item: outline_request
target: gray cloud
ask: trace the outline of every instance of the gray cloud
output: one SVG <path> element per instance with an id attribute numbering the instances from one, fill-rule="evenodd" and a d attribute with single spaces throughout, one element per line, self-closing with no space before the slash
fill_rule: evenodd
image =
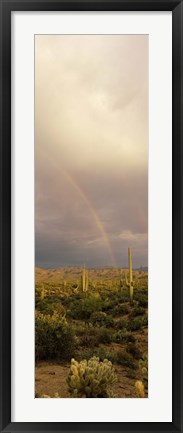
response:
<path id="1" fill-rule="evenodd" d="M 147 265 L 147 109 L 147 48 L 148 40 L 146 36 L 36 36 L 35 77 L 36 114 L 35 119 L 36 193 L 36 265 L 51 267 L 74 264 L 81 265 L 85 262 L 89 266 L 122 265 L 127 263 L 127 247 L 133 247 L 134 266 Z"/>

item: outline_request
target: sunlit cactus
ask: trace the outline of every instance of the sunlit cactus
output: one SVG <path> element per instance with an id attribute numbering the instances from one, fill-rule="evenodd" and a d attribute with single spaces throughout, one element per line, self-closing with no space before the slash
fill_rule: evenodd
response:
<path id="1" fill-rule="evenodd" d="M 122 290 L 123 286 L 123 272 L 121 268 L 120 273 L 120 287 Z"/>
<path id="2" fill-rule="evenodd" d="M 131 248 L 128 248 L 128 255 L 129 271 L 129 279 L 130 295 L 130 301 L 133 302 L 133 281 L 132 266 L 132 257 Z"/>
<path id="3" fill-rule="evenodd" d="M 85 277 L 85 291 L 88 291 L 88 287 L 89 279 L 88 274 L 88 270 L 86 270 Z"/>
<path id="4" fill-rule="evenodd" d="M 45 292 L 44 285 L 42 285 L 41 290 L 41 300 L 43 301 L 45 297 Z"/>
<path id="5" fill-rule="evenodd" d="M 85 292 L 85 286 L 86 276 L 86 272 L 85 265 L 82 270 L 81 281 L 81 287 L 83 292 Z"/>
<path id="6" fill-rule="evenodd" d="M 99 358 L 94 356 L 91 359 L 78 362 L 74 359 L 71 360 L 71 365 L 69 374 L 67 378 L 68 389 L 71 397 L 80 398 L 108 398 L 111 396 L 109 386 L 116 382 L 116 376 L 111 362 L 106 359 L 102 362 L 99 361 Z"/>
<path id="7" fill-rule="evenodd" d="M 128 256 L 129 274 L 129 282 L 127 276 L 127 272 L 125 269 L 124 274 L 124 278 L 122 278 L 122 270 L 121 272 L 120 283 L 120 287 L 123 287 L 123 285 L 127 287 L 129 287 L 130 295 L 130 302 L 133 303 L 133 290 L 134 292 L 133 285 L 134 287 L 133 279 L 132 262 L 132 255 L 131 248 L 128 248 Z"/>
<path id="8" fill-rule="evenodd" d="M 136 381 L 135 386 L 137 393 L 138 398 L 144 398 L 145 396 L 145 392 L 144 385 L 142 381 Z"/>
<path id="9" fill-rule="evenodd" d="M 128 286 L 128 284 L 126 272 L 125 270 L 121 269 L 120 272 L 120 286 L 121 290 L 126 286 Z"/>
<path id="10" fill-rule="evenodd" d="M 40 398 L 51 398 L 51 396 L 47 394 L 43 394 L 43 396 L 42 394 Z M 60 396 L 58 392 L 56 392 L 53 397 L 54 398 L 60 398 Z"/>
<path id="11" fill-rule="evenodd" d="M 88 291 L 88 271 L 85 267 L 85 265 L 82 270 L 81 282 L 81 286 L 82 290 L 84 293 Z"/>
<path id="12" fill-rule="evenodd" d="M 146 353 L 141 360 L 139 362 L 139 366 L 141 370 L 144 384 L 147 389 L 148 383 L 148 356 Z"/>
<path id="13" fill-rule="evenodd" d="M 128 286 L 127 272 L 125 270 L 125 285 Z"/>
<path id="14" fill-rule="evenodd" d="M 94 288 L 95 289 L 97 285 L 97 283 L 94 279 L 92 282 L 93 289 Z"/>

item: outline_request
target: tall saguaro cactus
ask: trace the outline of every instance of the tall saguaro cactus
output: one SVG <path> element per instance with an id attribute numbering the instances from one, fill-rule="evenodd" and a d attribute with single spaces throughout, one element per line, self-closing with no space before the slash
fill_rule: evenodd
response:
<path id="1" fill-rule="evenodd" d="M 88 291 L 88 284 L 89 280 L 88 275 L 88 270 L 86 270 L 85 275 L 85 291 Z"/>
<path id="2" fill-rule="evenodd" d="M 130 295 L 130 301 L 133 302 L 133 281 L 132 266 L 132 257 L 131 248 L 128 248 L 128 255 L 129 271 L 129 279 Z"/>
<path id="3" fill-rule="evenodd" d="M 87 292 L 88 288 L 88 270 L 86 270 L 85 265 L 82 270 L 81 283 L 81 287 L 83 292 Z"/>
<path id="4" fill-rule="evenodd" d="M 85 284 L 86 272 L 85 265 L 82 270 L 81 283 L 82 291 L 85 292 Z"/>
<path id="5" fill-rule="evenodd" d="M 123 287 L 123 272 L 121 268 L 120 273 L 120 289 L 124 288 Z"/>
<path id="6" fill-rule="evenodd" d="M 43 301 L 45 297 L 45 290 L 44 285 L 42 285 L 41 290 L 41 300 Z"/>

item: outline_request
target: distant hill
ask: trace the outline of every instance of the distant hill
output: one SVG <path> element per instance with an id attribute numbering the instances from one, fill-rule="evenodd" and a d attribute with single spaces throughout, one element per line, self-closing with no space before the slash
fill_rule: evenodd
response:
<path id="1" fill-rule="evenodd" d="M 38 267 L 35 268 L 35 275 L 36 283 L 47 282 L 51 282 L 58 283 L 63 280 L 70 281 L 76 280 L 80 279 L 82 271 L 82 267 L 70 266 L 72 267 L 61 267 L 57 268 L 45 269 Z M 103 280 L 119 279 L 121 270 L 121 268 L 103 267 L 105 268 L 88 268 L 89 272 L 90 278 L 97 280 L 102 278 Z M 134 269 L 134 273 L 145 273 L 147 276 L 147 267 L 142 267 L 139 269 Z M 127 267 L 122 269 L 127 271 L 128 271 Z"/>
<path id="2" fill-rule="evenodd" d="M 138 268 L 133 269 L 136 270 L 140 272 L 148 272 L 148 266 L 141 266 Z"/>

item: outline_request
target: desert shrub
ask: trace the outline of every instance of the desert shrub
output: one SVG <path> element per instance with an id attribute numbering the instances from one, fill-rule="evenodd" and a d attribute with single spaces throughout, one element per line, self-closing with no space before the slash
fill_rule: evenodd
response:
<path id="1" fill-rule="evenodd" d="M 113 342 L 120 343 L 132 342 L 133 344 L 136 341 L 135 338 L 130 332 L 124 331 L 119 330 L 118 332 L 117 330 L 117 332 L 113 334 L 112 339 Z"/>
<path id="2" fill-rule="evenodd" d="M 144 308 L 140 306 L 135 308 L 130 312 L 129 317 L 133 317 L 140 316 L 144 315 L 146 311 L 145 308 Z"/>
<path id="3" fill-rule="evenodd" d="M 70 326 L 68 326 L 65 316 L 55 313 L 51 316 L 52 315 L 45 315 L 39 312 L 36 312 L 35 321 L 35 353 L 36 359 L 52 359 L 56 358 L 65 359 L 70 359 L 73 354 L 75 348 L 76 342 L 74 334 Z"/>
<path id="4" fill-rule="evenodd" d="M 124 329 L 127 327 L 127 321 L 122 319 L 121 320 L 115 323 L 115 328 L 119 330 Z"/>
<path id="5" fill-rule="evenodd" d="M 64 307 L 60 301 L 58 302 L 53 302 L 53 300 L 48 298 L 41 301 L 39 301 L 36 305 L 36 310 L 38 310 L 44 314 L 46 314 L 53 315 L 56 311 L 58 314 L 65 315 L 66 311 Z"/>
<path id="6" fill-rule="evenodd" d="M 113 315 L 127 315 L 129 312 L 129 305 L 125 304 L 120 304 L 116 305 L 113 311 Z"/>
<path id="7" fill-rule="evenodd" d="M 101 301 L 100 299 L 90 296 L 85 298 L 71 302 L 69 306 L 69 310 L 67 313 L 67 315 L 74 319 L 85 320 L 89 320 L 92 313 L 96 312 L 101 310 Z"/>
<path id="8" fill-rule="evenodd" d="M 84 334 L 86 335 L 81 336 L 79 340 L 79 345 L 83 347 L 94 347 L 99 345 L 99 342 L 97 336 L 88 334 Z"/>
<path id="9" fill-rule="evenodd" d="M 143 299 L 139 299 L 139 307 L 147 308 L 148 306 L 148 300 L 144 298 Z"/>
<path id="10" fill-rule="evenodd" d="M 77 322 L 73 327 L 74 331 L 78 337 L 86 335 L 86 333 L 91 332 L 93 332 L 93 328 L 92 324 L 88 323 L 87 324 L 83 323 L 78 324 Z"/>
<path id="11" fill-rule="evenodd" d="M 90 347 L 97 346 L 101 343 L 106 344 L 111 342 L 111 335 L 107 328 L 101 327 L 85 327 L 85 332 L 80 335 L 80 337 L 79 342 L 81 346 Z"/>
<path id="12" fill-rule="evenodd" d="M 119 300 L 122 304 L 123 303 L 129 302 L 129 290 L 125 290 L 124 292 L 124 288 L 120 294 Z"/>
<path id="13" fill-rule="evenodd" d="M 103 361 L 105 359 L 109 359 L 112 363 L 114 359 L 113 352 L 112 354 L 105 349 L 104 347 L 98 347 L 100 348 L 95 347 L 93 348 L 89 347 L 91 348 L 83 348 L 82 351 L 77 353 L 77 359 L 80 361 L 84 359 L 88 360 L 94 356 L 98 357 L 100 361 Z"/>
<path id="14" fill-rule="evenodd" d="M 97 336 L 99 343 L 108 344 L 111 342 L 111 334 L 108 329 L 102 327 L 98 329 L 97 330 Z"/>
<path id="15" fill-rule="evenodd" d="M 113 310 L 115 303 L 115 302 L 110 299 L 106 298 L 103 300 L 102 309 L 102 311 L 107 312 Z"/>
<path id="16" fill-rule="evenodd" d="M 143 326 L 147 326 L 148 324 L 148 316 L 146 315 L 144 316 L 143 317 L 142 322 Z"/>
<path id="17" fill-rule="evenodd" d="M 105 312 L 98 311 L 100 312 L 95 312 L 91 314 L 90 321 L 91 321 L 93 325 L 109 327 L 112 327 L 114 325 L 114 321 L 112 317 L 112 316 L 107 315 Z"/>
<path id="18" fill-rule="evenodd" d="M 132 369 L 136 369 L 137 367 L 137 366 L 133 359 L 131 355 L 123 349 L 122 349 L 118 351 L 116 355 L 116 361 L 117 363 L 126 367 L 128 367 Z"/>
<path id="19" fill-rule="evenodd" d="M 133 357 L 134 358 L 138 360 L 141 359 L 142 355 L 142 353 L 136 345 L 132 343 L 128 343 L 126 351 L 132 355 Z"/>
<path id="20" fill-rule="evenodd" d="M 143 308 L 147 308 L 148 306 L 148 289 L 140 289 L 142 290 L 138 290 L 135 294 L 135 298 L 138 302 L 138 306 Z"/>
<path id="21" fill-rule="evenodd" d="M 71 397 L 82 398 L 106 398 L 110 397 L 110 385 L 116 381 L 116 376 L 111 362 L 106 359 L 101 363 L 98 357 L 92 357 L 91 359 L 78 362 L 73 359 L 71 361 L 71 365 L 69 374 L 67 378 L 68 389 Z"/>
<path id="22" fill-rule="evenodd" d="M 129 320 L 128 322 L 127 329 L 131 331 L 133 331 L 141 329 L 143 325 L 143 319 L 141 318 L 134 318 L 133 320 Z"/>

